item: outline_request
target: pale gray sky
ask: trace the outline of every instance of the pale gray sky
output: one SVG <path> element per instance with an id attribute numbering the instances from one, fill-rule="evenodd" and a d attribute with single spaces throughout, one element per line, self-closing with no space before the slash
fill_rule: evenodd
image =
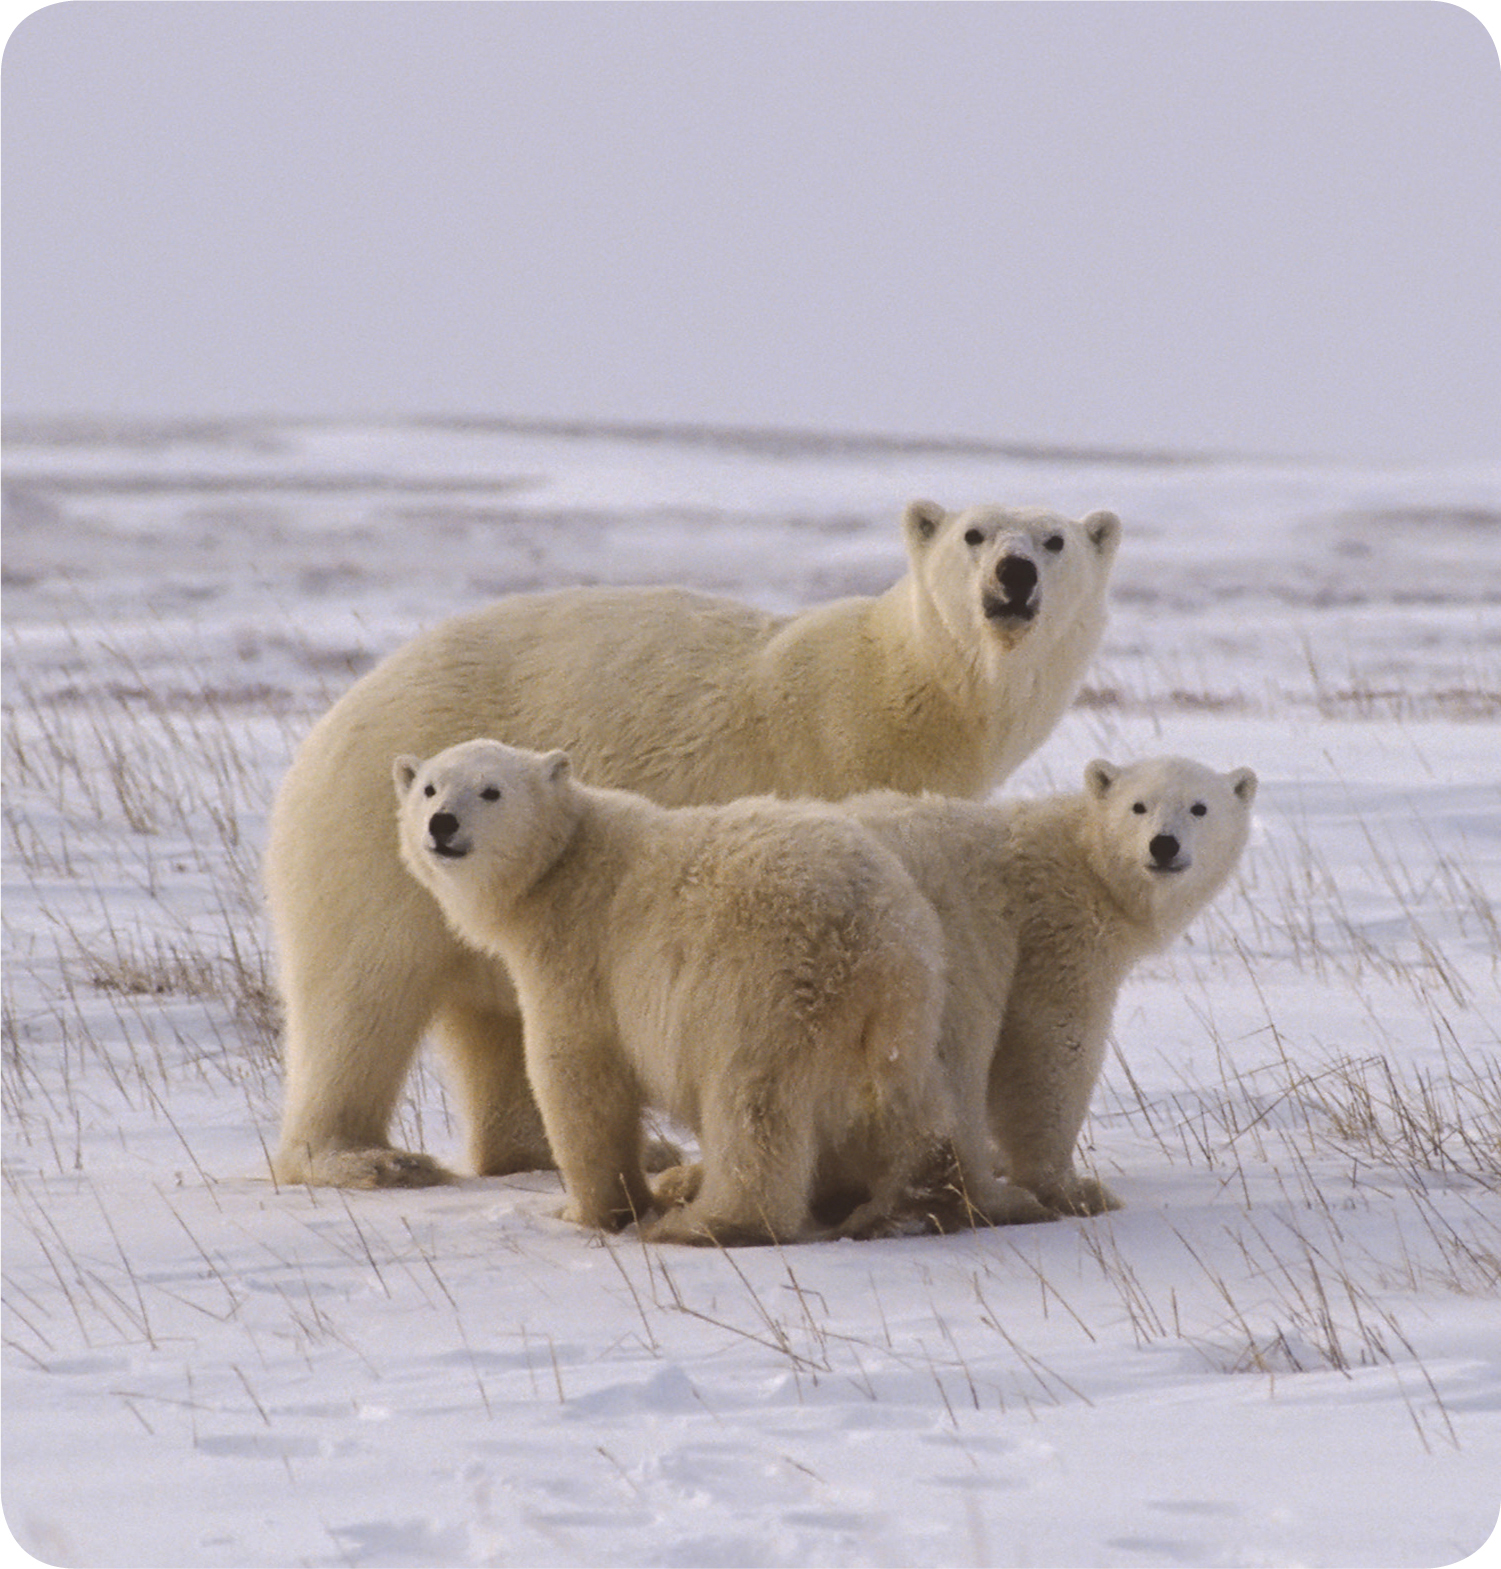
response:
<path id="1" fill-rule="evenodd" d="M 1501 457 L 1501 65 L 1483 23 L 1448 4 L 100 4 L 85 0 L 31 14 L 10 37 L 3 63 L 5 412 L 164 416 L 480 414 L 720 422 L 1064 443 L 1299 452 L 1393 460 Z"/>

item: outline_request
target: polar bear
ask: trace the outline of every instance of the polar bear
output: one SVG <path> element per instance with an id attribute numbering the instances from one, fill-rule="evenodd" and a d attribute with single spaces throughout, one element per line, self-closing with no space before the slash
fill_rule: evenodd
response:
<path id="1" fill-rule="evenodd" d="M 443 623 L 403 646 L 346 692 L 307 735 L 273 804 L 265 871 L 286 1012 L 284 1115 L 272 1175 L 286 1183 L 419 1186 L 452 1179 L 431 1157 L 391 1147 L 388 1123 L 422 1034 L 431 1030 L 446 1055 L 466 1117 L 470 1165 L 484 1175 L 552 1164 L 524 1073 L 517 1002 L 502 967 L 459 944 L 433 902 L 402 869 L 389 828 L 389 761 L 487 735 L 541 751 L 567 747 L 580 776 L 591 784 L 633 789 L 666 806 L 716 803 L 756 794 L 833 799 L 877 787 L 982 796 L 1042 742 L 1071 700 L 1104 629 L 1106 588 L 1122 529 L 1116 514 L 1099 510 L 1076 522 L 1042 509 L 973 508 L 955 513 L 919 500 L 905 511 L 908 573 L 880 597 L 839 600 L 787 618 L 677 589 L 580 589 L 511 598 Z"/>
<path id="2" fill-rule="evenodd" d="M 523 1019 L 526 1067 L 567 1190 L 569 1219 L 609 1229 L 649 1215 L 654 1201 L 640 1164 L 642 1105 L 659 1106 L 700 1133 L 703 1180 L 694 1199 L 642 1227 L 650 1240 L 731 1243 L 798 1241 L 814 1233 L 809 1204 L 821 1164 L 851 1168 L 870 1189 L 869 1213 L 883 1218 L 939 1158 L 952 1113 L 936 1053 L 943 998 L 943 938 L 935 914 L 892 853 L 840 813 L 761 798 L 715 807 L 664 809 L 633 793 L 580 786 L 562 750 L 544 755 L 477 738 L 424 761 L 407 755 L 394 761 L 400 854 L 460 939 L 504 963 L 517 989 Z M 847 1225 L 859 1234 L 865 1217 L 857 1211 Z"/>
<path id="3" fill-rule="evenodd" d="M 993 1134 L 1006 1177 L 1055 1211 L 1090 1215 L 1120 1206 L 1106 1185 L 1073 1169 L 1074 1148 L 1102 1065 L 1117 992 L 1134 962 L 1167 946 L 1228 880 L 1247 841 L 1257 779 L 1249 767 L 1222 774 L 1182 757 L 1162 757 L 1120 767 L 1099 759 L 1088 764 L 1081 793 L 989 805 L 881 792 L 847 801 L 843 809 L 893 848 L 937 912 L 944 929 L 949 988 L 939 1049 L 959 1117 L 955 1143 L 961 1167 L 981 1164 Z"/>

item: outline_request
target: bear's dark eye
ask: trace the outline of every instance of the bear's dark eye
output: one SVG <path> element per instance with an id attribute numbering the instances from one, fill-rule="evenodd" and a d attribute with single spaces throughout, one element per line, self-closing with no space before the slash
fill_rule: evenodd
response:
<path id="1" fill-rule="evenodd" d="M 431 798 L 436 794 L 435 786 L 429 782 L 424 788 L 424 796 Z"/>
<path id="2" fill-rule="evenodd" d="M 1047 537 L 1043 542 L 1043 548 L 1051 553 L 1061 553 L 1065 547 L 1065 538 L 1059 534 L 1054 534 Z"/>
<path id="3" fill-rule="evenodd" d="M 1133 804 L 1132 811 L 1138 815 L 1145 815 L 1147 811 L 1145 803 L 1139 801 Z"/>
<path id="4" fill-rule="evenodd" d="M 1207 814 L 1207 807 L 1205 803 L 1199 802 L 1195 802 L 1190 809 L 1191 815 L 1202 818 Z"/>
<path id="5" fill-rule="evenodd" d="M 985 534 L 979 528 L 971 528 L 964 534 L 964 541 L 968 546 L 975 547 L 985 543 Z"/>
<path id="6" fill-rule="evenodd" d="M 498 788 L 492 786 L 484 788 L 481 792 L 481 799 L 490 802 L 496 801 L 500 799 L 501 793 Z"/>

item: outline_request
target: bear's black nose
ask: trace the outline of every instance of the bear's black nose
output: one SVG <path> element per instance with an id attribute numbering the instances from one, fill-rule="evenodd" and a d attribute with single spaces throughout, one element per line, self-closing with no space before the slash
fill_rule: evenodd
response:
<path id="1" fill-rule="evenodd" d="M 458 832 L 460 825 L 458 818 L 450 812 L 438 812 L 431 817 L 428 825 L 429 833 L 436 844 L 443 845 Z"/>
<path id="2" fill-rule="evenodd" d="M 1149 844 L 1149 853 L 1157 864 L 1164 867 L 1172 864 L 1179 854 L 1181 848 L 1178 839 L 1170 834 L 1160 834 L 1153 837 Z"/>
<path id="3" fill-rule="evenodd" d="M 1008 602 L 1015 604 L 1024 604 L 1032 594 L 1038 582 L 1038 573 L 1036 565 L 1025 557 L 1008 555 L 999 561 L 996 571 L 997 580 Z"/>

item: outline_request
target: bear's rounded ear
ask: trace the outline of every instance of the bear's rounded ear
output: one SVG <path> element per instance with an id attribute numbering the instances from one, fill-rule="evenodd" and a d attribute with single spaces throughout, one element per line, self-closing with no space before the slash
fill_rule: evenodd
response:
<path id="1" fill-rule="evenodd" d="M 909 503 L 904 514 L 904 529 L 909 549 L 921 549 L 931 541 L 940 529 L 946 517 L 945 509 L 935 502 L 918 499 Z"/>
<path id="2" fill-rule="evenodd" d="M 1123 526 L 1120 518 L 1115 512 L 1102 509 L 1089 513 L 1082 521 L 1086 536 L 1099 554 L 1106 557 L 1113 555 L 1120 541 Z"/>
<path id="3" fill-rule="evenodd" d="M 1103 799 L 1119 775 L 1120 769 L 1111 763 L 1102 759 L 1096 759 L 1086 766 L 1084 780 L 1087 791 L 1096 799 Z"/>
<path id="4" fill-rule="evenodd" d="M 560 783 L 571 777 L 571 759 L 566 751 L 556 750 L 545 755 L 542 761 L 544 777 L 550 783 Z"/>
<path id="5" fill-rule="evenodd" d="M 396 757 L 392 766 L 392 776 L 398 798 L 403 798 L 410 789 L 420 767 L 420 759 L 410 754 Z"/>
<path id="6" fill-rule="evenodd" d="M 1242 803 L 1248 806 L 1254 801 L 1258 786 L 1257 775 L 1249 768 L 1244 767 L 1232 771 L 1227 777 L 1236 796 Z"/>

